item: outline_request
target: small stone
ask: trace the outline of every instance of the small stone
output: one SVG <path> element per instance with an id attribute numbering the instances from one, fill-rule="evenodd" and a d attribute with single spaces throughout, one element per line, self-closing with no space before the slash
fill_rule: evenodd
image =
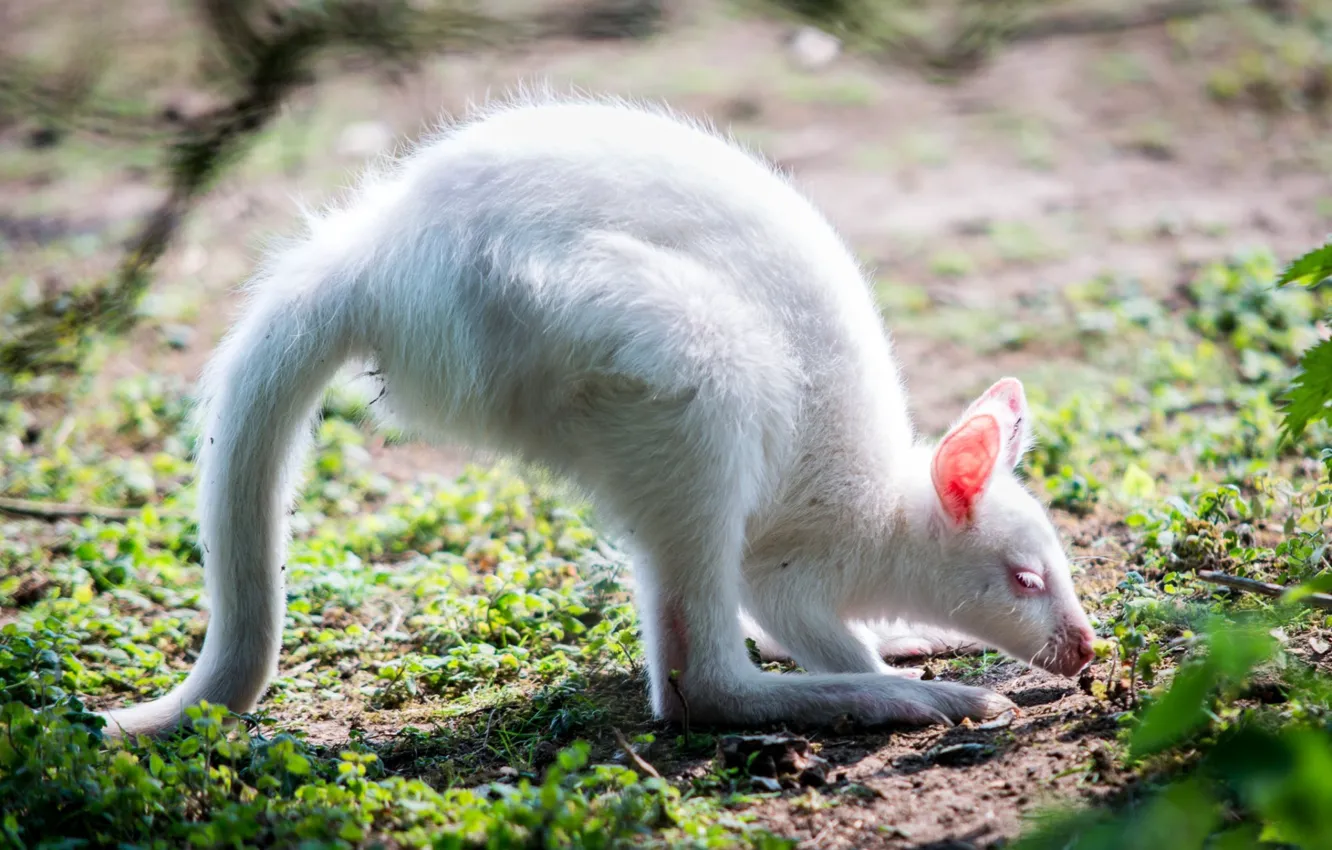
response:
<path id="1" fill-rule="evenodd" d="M 337 146 L 337 153 L 342 156 L 364 158 L 374 156 L 388 149 L 393 142 L 394 134 L 384 122 L 368 121 L 349 124 L 341 133 Z"/>
<path id="2" fill-rule="evenodd" d="M 543 768 L 555 761 L 558 755 L 559 749 L 553 742 L 547 740 L 543 740 L 536 745 L 533 751 L 532 758 L 532 764 L 534 768 Z"/>
<path id="3" fill-rule="evenodd" d="M 954 766 L 976 764 L 983 760 L 993 752 L 993 748 L 986 744 L 974 743 L 961 743 L 940 748 L 932 754 L 932 760 L 936 765 Z"/>
<path id="4" fill-rule="evenodd" d="M 1320 656 L 1327 653 L 1331 647 L 1328 642 L 1317 637 L 1311 637 L 1308 644 L 1315 654 Z"/>
<path id="5" fill-rule="evenodd" d="M 63 134 L 57 127 L 47 125 L 31 130 L 28 134 L 26 141 L 29 148 L 38 150 L 54 147 L 61 141 Z"/>
<path id="6" fill-rule="evenodd" d="M 807 70 L 817 70 L 825 67 L 832 63 L 840 53 L 841 43 L 839 39 L 814 27 L 803 27 L 795 33 L 790 42 L 790 49 L 795 62 L 801 67 Z"/>
<path id="7" fill-rule="evenodd" d="M 43 295 L 42 288 L 35 278 L 29 277 L 24 279 L 15 295 L 16 306 L 32 308 L 41 303 Z"/>
<path id="8" fill-rule="evenodd" d="M 975 726 L 976 730 L 996 730 L 1006 728 L 1012 725 L 1017 714 L 1017 709 L 1009 709 L 990 720 Z"/>
<path id="9" fill-rule="evenodd" d="M 174 350 L 186 350 L 191 346 L 197 334 L 195 329 L 188 325 L 172 323 L 162 326 L 162 331 L 167 345 Z"/>
<path id="10" fill-rule="evenodd" d="M 182 252 L 179 263 L 179 270 L 182 275 L 193 276 L 203 271 L 208 261 L 208 252 L 197 244 L 186 247 Z"/>
<path id="11" fill-rule="evenodd" d="M 827 776 L 830 766 L 827 761 L 813 753 L 808 740 L 801 737 L 781 735 L 734 735 L 722 738 L 718 743 L 719 755 L 725 768 L 741 770 L 754 779 L 765 778 L 813 787 L 821 787 L 827 784 Z"/>

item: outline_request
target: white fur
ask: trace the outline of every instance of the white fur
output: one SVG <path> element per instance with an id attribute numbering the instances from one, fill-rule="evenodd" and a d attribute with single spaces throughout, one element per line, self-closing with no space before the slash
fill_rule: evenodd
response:
<path id="1" fill-rule="evenodd" d="M 931 479 L 931 446 L 915 443 L 897 363 L 859 267 L 833 228 L 783 177 L 718 135 L 659 110 L 614 102 L 528 97 L 490 107 L 366 180 L 349 204 L 310 220 L 306 236 L 276 253 L 253 282 L 249 306 L 203 376 L 199 465 L 201 528 L 212 619 L 200 658 L 181 687 L 157 701 L 109 714 L 113 732 L 158 733 L 179 725 L 183 708 L 204 699 L 242 712 L 254 707 L 276 670 L 284 611 L 285 516 L 301 472 L 312 419 L 325 383 L 349 359 L 373 364 L 396 423 L 418 435 L 510 453 L 568 476 L 592 495 L 632 546 L 655 713 L 701 723 L 830 722 L 846 714 L 866 724 L 985 717 L 1010 704 L 987 690 L 892 676 L 860 621 L 897 619 L 965 632 L 1029 661 L 1069 673 L 1091 641 L 1057 538 L 1042 508 L 1001 463 L 966 524 L 947 520 Z M 762 674 L 747 659 L 739 615 L 743 608 L 811 674 Z M 1013 593 L 1007 565 L 1015 558 L 1038 565 L 1048 592 L 1034 598 Z M 1006 419 L 1005 455 L 1017 456 L 1030 438 L 1025 416 Z"/>

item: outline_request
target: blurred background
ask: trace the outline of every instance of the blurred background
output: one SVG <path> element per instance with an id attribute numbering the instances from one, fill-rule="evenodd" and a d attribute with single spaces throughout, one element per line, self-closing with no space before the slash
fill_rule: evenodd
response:
<path id="1" fill-rule="evenodd" d="M 1324 127 L 1332 79 L 1327 33 L 1332 4 L 1297 0 L 1158 2 L 915 0 L 541 0 L 475 3 L 422 0 L 48 2 L 5 0 L 0 11 L 0 359 L 6 375 L 64 368 L 96 355 L 110 378 L 150 371 L 192 379 L 232 314 L 231 290 L 246 277 L 267 239 L 294 230 L 298 202 L 317 205 L 351 182 L 364 163 L 522 82 L 656 100 L 714 121 L 788 171 L 849 237 L 868 267 L 901 347 L 922 425 L 937 429 L 993 374 L 1067 370 L 1069 315 L 1046 309 L 1064 288 L 1110 274 L 1164 293 L 1196 264 L 1260 246 L 1283 258 L 1316 244 L 1332 214 L 1332 146 Z M 128 333 L 129 346 L 97 347 L 107 334 Z"/>

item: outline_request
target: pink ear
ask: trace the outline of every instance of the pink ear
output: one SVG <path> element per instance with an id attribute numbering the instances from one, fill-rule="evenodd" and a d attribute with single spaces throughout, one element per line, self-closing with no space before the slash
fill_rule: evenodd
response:
<path id="1" fill-rule="evenodd" d="M 935 450 L 932 466 L 932 480 L 945 513 L 959 526 L 967 524 L 971 519 L 976 503 L 986 486 L 997 462 L 1001 445 L 1001 433 L 998 421 L 990 414 L 977 414 L 968 418 L 950 432 Z"/>
<path id="2" fill-rule="evenodd" d="M 997 401 L 1006 405 L 1010 412 L 1016 416 L 1021 416 L 1024 412 L 1026 405 L 1024 390 L 1020 381 L 1015 378 L 1007 377 L 998 381 L 987 390 L 981 397 L 981 401 Z"/>
<path id="3" fill-rule="evenodd" d="M 1003 426 L 1003 461 L 1010 468 L 1015 467 L 1030 443 L 1030 417 L 1023 387 L 1018 378 L 1006 377 L 996 382 L 971 404 L 964 415 L 964 419 L 987 409 L 998 417 Z"/>

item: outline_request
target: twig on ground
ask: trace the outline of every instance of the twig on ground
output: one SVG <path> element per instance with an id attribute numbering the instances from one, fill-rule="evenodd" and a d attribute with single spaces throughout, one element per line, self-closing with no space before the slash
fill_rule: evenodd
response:
<path id="1" fill-rule="evenodd" d="M 1195 574 L 1204 581 L 1251 592 L 1274 598 L 1284 596 L 1290 589 L 1282 585 L 1229 575 L 1213 571 L 1199 571 Z M 1298 599 L 1303 603 L 1323 609 L 1332 610 L 1332 595 L 1321 593 L 1313 593 Z"/>
<path id="2" fill-rule="evenodd" d="M 678 678 L 678 671 L 672 670 L 668 678 L 668 682 L 676 696 L 680 701 L 683 711 L 683 736 L 686 749 L 690 746 L 690 726 L 689 705 L 679 685 Z"/>
<path id="3" fill-rule="evenodd" d="M 1178 20 L 1213 14 L 1246 5 L 1246 0 L 1169 0 L 1153 6 L 1126 12 L 1081 11 L 1038 18 L 1016 26 L 1009 37 L 1013 41 L 1031 41 L 1058 36 L 1098 34 L 1150 27 Z"/>
<path id="4" fill-rule="evenodd" d="M 104 506 L 67 504 L 33 501 L 21 499 L 0 497 L 0 513 L 54 520 L 64 518 L 78 518 L 91 517 L 101 519 L 129 519 L 139 517 L 142 512 L 142 508 L 123 508 Z M 176 516 L 176 514 L 167 512 L 158 512 L 164 516 Z"/>
<path id="5" fill-rule="evenodd" d="M 654 778 L 661 778 L 659 772 L 636 752 L 622 732 L 617 727 L 612 727 L 612 732 L 618 744 L 633 767 L 640 772 Z"/>
<path id="6" fill-rule="evenodd" d="M 384 631 L 388 634 L 392 634 L 397 632 L 401 626 L 405 615 L 404 610 L 396 603 L 392 605 L 391 616 L 387 626 Z"/>

